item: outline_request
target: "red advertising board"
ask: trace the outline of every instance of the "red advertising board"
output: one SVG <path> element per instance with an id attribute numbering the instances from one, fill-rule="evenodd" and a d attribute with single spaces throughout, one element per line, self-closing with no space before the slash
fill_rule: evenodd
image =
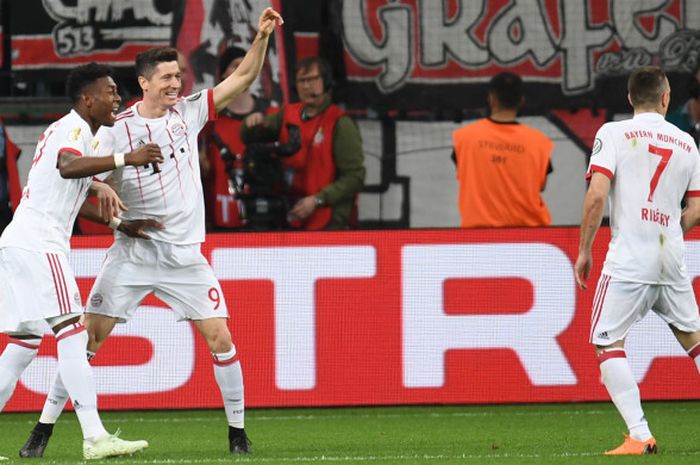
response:
<path id="1" fill-rule="evenodd" d="M 231 316 L 230 325 L 242 362 L 248 407 L 582 401 L 607 400 L 594 353 L 588 342 L 590 311 L 597 274 L 603 261 L 609 233 L 603 228 L 595 248 L 595 271 L 589 291 L 578 291 L 572 277 L 578 239 L 577 227 L 472 231 L 450 230 L 367 231 L 303 233 L 246 233 L 209 236 L 203 250 L 221 281 Z M 150 296 L 129 323 L 120 325 L 93 362 L 101 409 L 157 409 L 217 407 L 221 404 L 207 347 L 189 323 L 177 323 L 172 313 Z M 700 398 L 696 369 L 658 317 L 650 314 L 631 332 L 627 340 L 628 357 L 645 399 L 677 399 Z M 22 377 L 6 411 L 41 409 L 47 387 L 55 372 L 55 342 L 48 334 L 36 359 Z M 71 260 L 85 299 L 111 239 L 102 237 L 74 238 Z M 687 241 L 688 270 L 693 277 L 700 276 L 700 241 Z"/>

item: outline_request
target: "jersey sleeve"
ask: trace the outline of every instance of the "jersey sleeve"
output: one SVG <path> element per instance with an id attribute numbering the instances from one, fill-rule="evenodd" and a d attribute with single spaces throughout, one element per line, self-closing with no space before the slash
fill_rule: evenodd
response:
<path id="1" fill-rule="evenodd" d="M 90 154 L 90 149 L 89 145 L 91 142 L 90 134 L 85 134 L 86 129 L 77 124 L 73 125 L 67 122 L 61 126 L 57 132 L 57 154 L 64 152 L 69 152 L 81 157 Z"/>
<path id="2" fill-rule="evenodd" d="M 609 135 L 609 126 L 605 125 L 599 129 L 596 135 L 593 148 L 591 153 L 589 165 L 585 179 L 589 181 L 595 171 L 603 174 L 612 180 L 614 176 L 616 167 L 616 153 L 613 138 Z"/>
<path id="3" fill-rule="evenodd" d="M 216 114 L 213 96 L 213 89 L 209 88 L 198 92 L 187 97 L 182 100 L 184 117 L 188 126 L 193 126 L 201 130 L 208 121 L 216 119 Z"/>

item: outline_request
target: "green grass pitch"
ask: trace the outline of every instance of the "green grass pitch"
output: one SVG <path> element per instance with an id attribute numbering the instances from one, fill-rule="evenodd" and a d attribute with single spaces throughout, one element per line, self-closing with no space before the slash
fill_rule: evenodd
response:
<path id="1" fill-rule="evenodd" d="M 145 452 L 131 457 L 108 460 L 113 464 L 212 464 L 235 463 L 284 464 L 562 464 L 700 464 L 700 402 L 653 402 L 645 404 L 645 410 L 659 447 L 659 455 L 651 457 L 603 457 L 600 452 L 621 444 L 624 425 L 611 403 L 492 406 L 424 406 L 418 407 L 298 409 L 252 409 L 247 412 L 246 428 L 253 442 L 253 455 L 233 458 L 227 451 L 227 435 L 223 412 L 219 410 L 138 412 L 104 412 L 103 418 L 110 432 L 120 428 L 125 439 L 148 439 L 151 445 Z M 74 414 L 65 414 L 58 424 L 43 460 L 15 459 L 38 415 L 1 413 L 0 418 L 0 454 L 11 458 L 0 463 L 74 464 L 82 461 L 80 431 Z"/>

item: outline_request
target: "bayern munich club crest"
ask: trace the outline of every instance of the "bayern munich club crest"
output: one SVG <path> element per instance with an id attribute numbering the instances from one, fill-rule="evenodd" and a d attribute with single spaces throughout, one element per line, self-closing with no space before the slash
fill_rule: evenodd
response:
<path id="1" fill-rule="evenodd" d="M 102 305 L 103 301 L 103 296 L 99 293 L 94 293 L 90 299 L 90 302 L 91 306 L 95 307 L 99 307 Z"/>
<path id="2" fill-rule="evenodd" d="M 168 129 L 173 136 L 182 136 L 184 133 L 185 128 L 183 124 L 179 121 L 175 121 L 170 124 Z"/>

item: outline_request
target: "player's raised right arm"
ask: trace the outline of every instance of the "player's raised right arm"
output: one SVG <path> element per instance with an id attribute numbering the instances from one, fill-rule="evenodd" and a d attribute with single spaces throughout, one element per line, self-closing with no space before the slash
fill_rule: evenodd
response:
<path id="1" fill-rule="evenodd" d="M 82 157 L 68 151 L 59 152 L 58 167 L 60 174 L 63 178 L 79 178 L 91 176 L 128 165 L 135 166 L 141 166 L 153 163 L 159 163 L 163 162 L 163 157 L 158 144 L 146 144 L 131 152 L 127 153 L 116 153 L 112 155 L 101 157 Z"/>

